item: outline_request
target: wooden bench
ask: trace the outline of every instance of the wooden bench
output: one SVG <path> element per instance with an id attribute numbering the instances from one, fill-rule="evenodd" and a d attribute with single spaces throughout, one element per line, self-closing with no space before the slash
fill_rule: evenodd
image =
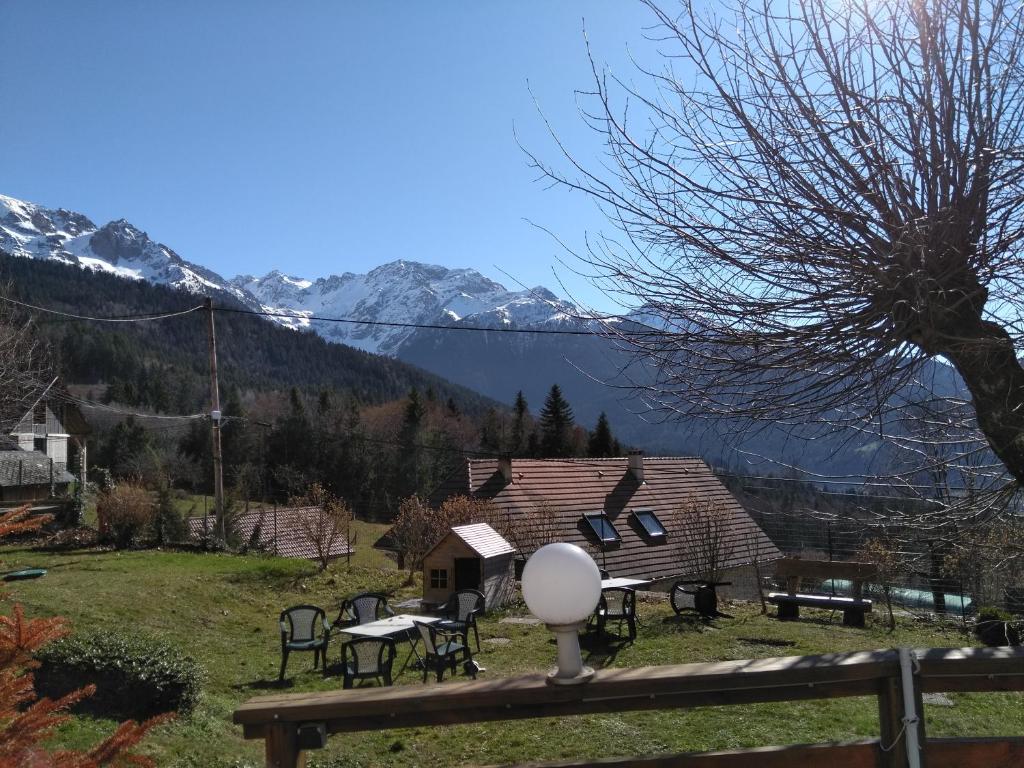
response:
<path id="1" fill-rule="evenodd" d="M 863 598 L 863 582 L 876 576 L 876 567 L 868 563 L 803 560 L 799 558 L 784 558 L 776 562 L 776 577 L 786 583 L 786 592 L 770 592 L 766 600 L 777 606 L 779 620 L 793 620 L 799 618 L 800 606 L 843 611 L 843 624 L 847 626 L 864 627 L 864 614 L 872 610 L 872 601 Z M 801 583 L 804 579 L 812 579 L 818 582 L 831 579 L 843 579 L 851 582 L 851 596 L 840 596 L 800 593 Z"/>

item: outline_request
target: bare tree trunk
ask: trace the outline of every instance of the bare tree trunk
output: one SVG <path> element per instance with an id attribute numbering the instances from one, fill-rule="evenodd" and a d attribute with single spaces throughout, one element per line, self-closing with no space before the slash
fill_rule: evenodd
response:
<path id="1" fill-rule="evenodd" d="M 959 327 L 959 343 L 952 343 L 939 351 L 953 363 L 971 393 L 979 427 L 986 436 L 993 451 L 1017 481 L 1024 484 L 1024 371 L 1017 357 L 1012 340 L 1005 329 L 993 322 L 978 318 L 973 327 Z"/>

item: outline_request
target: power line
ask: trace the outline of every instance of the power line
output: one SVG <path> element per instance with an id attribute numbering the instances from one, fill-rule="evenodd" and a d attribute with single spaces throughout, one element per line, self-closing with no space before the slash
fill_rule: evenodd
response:
<path id="1" fill-rule="evenodd" d="M 270 317 L 277 317 L 298 320 L 317 321 L 372 326 L 450 331 L 466 331 L 523 334 L 590 336 L 600 335 L 594 331 L 588 330 L 527 329 L 523 328 L 493 328 L 477 326 L 449 325 L 376 321 L 348 318 L 342 318 L 299 314 L 287 312 L 261 311 L 217 306 L 214 311 Z"/>
<path id="2" fill-rule="evenodd" d="M 90 316 L 76 314 L 39 306 L 17 300 L 4 296 L 0 296 L 0 300 L 25 308 L 44 313 L 56 315 L 67 319 L 103 322 L 138 322 L 159 320 L 181 316 L 203 309 L 201 305 L 178 311 L 165 313 L 142 313 L 113 316 Z"/>
<path id="3" fill-rule="evenodd" d="M 130 411 L 106 404 L 82 398 L 66 393 L 54 391 L 48 397 L 85 408 L 107 411 L 115 414 L 135 417 L 141 419 L 170 420 L 191 420 L 209 418 L 209 415 L 204 413 L 180 415 L 155 414 Z"/>
<path id="4" fill-rule="evenodd" d="M 366 326 L 448 331 L 576 336 L 601 336 L 597 330 L 543 329 L 492 327 L 381 321 L 313 315 L 290 312 L 255 310 L 217 306 L 213 311 L 264 317 L 358 325 Z M 138 322 L 173 318 L 204 309 L 202 305 L 175 312 L 161 313 L 138 313 L 113 316 L 89 316 L 56 310 L 0 296 L 1 300 L 32 310 L 55 315 L 66 319 L 108 322 Z M 622 335 L 633 336 L 655 336 L 668 335 L 668 332 L 650 329 L 642 332 L 633 331 Z M 589 318 L 597 321 L 622 320 L 617 315 L 603 318 Z"/>

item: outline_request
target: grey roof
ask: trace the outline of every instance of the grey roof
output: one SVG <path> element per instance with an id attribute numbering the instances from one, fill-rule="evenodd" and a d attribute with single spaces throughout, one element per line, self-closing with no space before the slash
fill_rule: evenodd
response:
<path id="1" fill-rule="evenodd" d="M 0 487 L 12 487 L 49 484 L 51 480 L 51 459 L 41 452 L 18 450 L 0 450 Z M 52 467 L 52 481 L 56 484 L 66 484 L 74 481 L 75 477 L 64 469 L 62 465 L 57 464 Z"/>
<path id="2" fill-rule="evenodd" d="M 233 524 L 241 540 L 258 546 L 263 550 L 276 553 L 279 557 L 317 559 L 317 551 L 306 531 L 306 525 L 314 525 L 319 508 L 315 507 L 279 508 L 276 512 L 271 508 L 238 515 L 234 520 Z M 190 539 L 201 539 L 204 534 L 204 528 L 213 529 L 215 519 L 211 516 L 205 520 L 201 517 L 191 518 L 187 521 Z M 339 557 L 354 552 L 344 536 L 338 536 L 331 546 L 330 557 Z"/>
<path id="3" fill-rule="evenodd" d="M 483 558 L 487 558 L 516 552 L 515 548 L 487 523 L 479 523 L 451 527 L 452 531 L 473 550 Z"/>

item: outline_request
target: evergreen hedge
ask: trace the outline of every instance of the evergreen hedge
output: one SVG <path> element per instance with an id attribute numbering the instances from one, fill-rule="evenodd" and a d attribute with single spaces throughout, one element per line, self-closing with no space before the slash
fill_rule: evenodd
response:
<path id="1" fill-rule="evenodd" d="M 35 672 L 36 688 L 40 695 L 55 698 L 90 684 L 96 684 L 96 692 L 76 706 L 75 710 L 105 717 L 140 720 L 160 713 L 176 711 L 185 715 L 194 708 L 199 698 L 203 677 L 202 668 L 194 659 L 161 639 L 110 632 L 91 632 L 72 635 L 48 645 L 36 655 L 42 666 Z"/>

